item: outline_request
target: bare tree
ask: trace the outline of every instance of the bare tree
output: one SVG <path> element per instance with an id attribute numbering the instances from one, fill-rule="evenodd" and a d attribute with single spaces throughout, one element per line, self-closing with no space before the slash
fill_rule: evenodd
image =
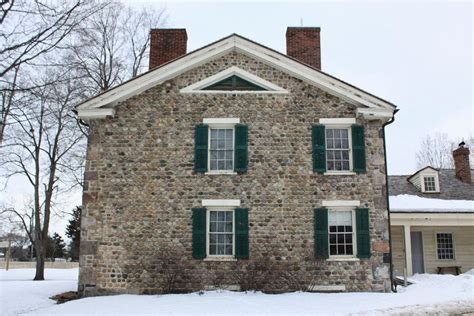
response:
<path id="1" fill-rule="evenodd" d="M 71 110 L 78 100 L 80 95 L 80 86 L 73 80 L 65 81 L 62 72 L 48 72 L 42 81 L 56 79 L 57 85 L 44 85 L 40 82 L 36 85 L 40 88 L 30 90 L 21 101 L 22 105 L 15 108 L 10 115 L 15 124 L 7 131 L 4 147 L 8 149 L 1 158 L 6 178 L 15 175 L 20 175 L 26 178 L 30 184 L 33 192 L 33 230 L 29 225 L 28 217 L 30 216 L 28 212 L 21 213 L 14 211 L 20 220 L 34 247 L 36 254 L 36 274 L 34 280 L 44 280 L 44 263 L 48 239 L 48 235 L 51 216 L 54 209 L 55 195 L 59 194 L 64 189 L 69 189 L 71 174 L 76 170 L 81 170 L 81 166 L 75 165 L 71 158 L 76 148 L 84 140 L 84 136 L 77 127 L 77 122 Z"/>
<path id="2" fill-rule="evenodd" d="M 62 49 L 61 44 L 84 19 L 102 7 L 102 4 L 78 0 L 72 1 L 22 0 L 2 0 L 0 4 L 0 98 L 1 109 L 0 118 L 0 145 L 1 145 L 11 109 L 14 105 L 14 97 L 19 88 L 17 81 L 20 75 L 20 70 L 25 71 L 38 66 L 43 71 L 46 66 L 41 59 Z M 29 89 L 30 84 L 25 81 L 25 85 L 20 89 Z"/>
<path id="3" fill-rule="evenodd" d="M 421 147 L 416 154 L 417 167 L 420 168 L 427 166 L 431 166 L 438 169 L 450 169 L 454 168 L 454 162 L 452 154 L 452 151 L 457 148 L 457 144 L 464 138 L 461 138 L 456 142 L 450 139 L 448 135 L 444 133 L 437 133 L 432 136 L 428 135 L 422 140 Z M 474 137 L 470 136 L 465 141 L 468 147 L 472 150 L 474 145 Z"/>
<path id="4" fill-rule="evenodd" d="M 433 136 L 428 135 L 422 140 L 421 147 L 416 154 L 417 167 L 420 168 L 427 166 L 431 166 L 438 169 L 443 168 L 453 168 L 453 162 L 452 153 L 451 153 L 454 148 L 454 143 L 450 141 L 448 135 L 440 133 L 437 133 Z"/>
<path id="5" fill-rule="evenodd" d="M 83 25 L 77 30 L 77 34 L 70 46 L 70 54 L 69 59 L 72 66 L 80 77 L 86 78 L 87 91 L 92 95 L 105 91 L 116 85 L 137 75 L 142 72 L 148 57 L 147 53 L 150 43 L 150 29 L 164 25 L 166 18 L 164 9 L 144 8 L 140 10 L 130 8 L 117 1 L 111 1 L 96 14 L 87 19 Z"/>

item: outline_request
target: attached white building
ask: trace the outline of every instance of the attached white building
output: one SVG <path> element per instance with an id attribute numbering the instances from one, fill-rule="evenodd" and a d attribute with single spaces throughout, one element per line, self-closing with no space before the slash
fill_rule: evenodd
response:
<path id="1" fill-rule="evenodd" d="M 460 273 L 474 268 L 474 187 L 471 180 L 471 170 L 469 166 L 469 149 L 461 147 L 453 152 L 455 159 L 455 169 L 436 169 L 428 166 L 411 175 L 405 176 L 389 176 L 390 209 L 392 254 L 395 275 L 403 275 L 405 268 L 408 275 L 419 273 Z"/>

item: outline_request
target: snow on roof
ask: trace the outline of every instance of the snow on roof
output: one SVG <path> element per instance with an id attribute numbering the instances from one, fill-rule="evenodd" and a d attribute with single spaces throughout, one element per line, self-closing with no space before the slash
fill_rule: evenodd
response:
<path id="1" fill-rule="evenodd" d="M 440 212 L 442 213 L 447 212 L 474 212 L 474 201 L 470 200 L 446 200 L 430 198 L 421 197 L 413 195 L 403 194 L 402 195 L 390 196 L 390 212 Z"/>

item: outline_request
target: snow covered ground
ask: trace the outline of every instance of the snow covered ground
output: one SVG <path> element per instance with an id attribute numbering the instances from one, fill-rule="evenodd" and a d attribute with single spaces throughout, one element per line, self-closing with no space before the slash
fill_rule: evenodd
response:
<path id="1" fill-rule="evenodd" d="M 406 288 L 399 289 L 399 293 L 386 294 L 382 293 L 347 293 L 331 294 L 309 293 L 292 293 L 276 295 L 257 293 L 221 292 L 206 292 L 201 295 L 196 293 L 184 294 L 139 296 L 135 295 L 123 295 L 87 298 L 73 301 L 59 305 L 48 299 L 52 295 L 76 289 L 77 269 L 60 270 L 50 269 L 46 271 L 47 281 L 37 282 L 31 281 L 35 271 L 31 269 L 17 269 L 8 271 L 0 270 L 0 315 L 15 315 L 24 313 L 28 315 L 65 315 L 70 314 L 83 315 L 92 314 L 101 315 L 148 314 L 171 315 L 313 315 L 330 314 L 345 315 L 349 314 L 366 315 L 410 315 L 439 313 L 444 314 L 455 314 L 474 313 L 474 271 L 459 276 L 443 275 L 415 275 L 411 280 L 414 284 Z"/>

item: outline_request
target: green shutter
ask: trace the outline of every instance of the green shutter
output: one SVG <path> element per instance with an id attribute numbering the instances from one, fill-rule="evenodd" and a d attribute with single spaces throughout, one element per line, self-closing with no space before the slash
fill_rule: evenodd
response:
<path id="1" fill-rule="evenodd" d="M 328 236 L 328 210 L 325 208 L 318 208 L 314 210 L 314 219 L 315 241 L 315 258 L 322 259 L 326 259 L 329 257 L 328 244 L 329 243 Z"/>
<path id="2" fill-rule="evenodd" d="M 194 163 L 195 167 L 195 172 L 203 173 L 207 171 L 208 157 L 208 126 L 203 124 L 198 124 L 195 129 L 195 159 Z"/>
<path id="3" fill-rule="evenodd" d="M 198 259 L 202 259 L 206 257 L 206 208 L 193 208 L 192 211 L 193 235 L 192 233 L 193 241 L 192 239 L 193 245 L 193 258 Z"/>
<path id="4" fill-rule="evenodd" d="M 235 257 L 238 259 L 249 259 L 249 233 L 248 208 L 236 208 L 235 211 Z"/>
<path id="5" fill-rule="evenodd" d="M 356 223 L 357 245 L 357 256 L 360 258 L 370 258 L 371 254 L 370 245 L 369 219 L 369 210 L 366 208 L 356 208 Z"/>
<path id="6" fill-rule="evenodd" d="M 351 129 L 352 131 L 352 141 L 353 163 L 353 170 L 357 173 L 362 173 L 366 172 L 366 165 L 365 146 L 365 142 L 364 127 L 360 125 L 352 125 Z"/>
<path id="7" fill-rule="evenodd" d="M 312 151 L 313 161 L 313 172 L 324 173 L 326 170 L 326 158 L 325 129 L 324 125 L 317 124 L 312 126 L 312 147 L 313 153 Z"/>
<path id="8" fill-rule="evenodd" d="M 237 124 L 235 127 L 235 151 L 234 172 L 246 172 L 248 163 L 248 126 L 241 124 Z"/>

